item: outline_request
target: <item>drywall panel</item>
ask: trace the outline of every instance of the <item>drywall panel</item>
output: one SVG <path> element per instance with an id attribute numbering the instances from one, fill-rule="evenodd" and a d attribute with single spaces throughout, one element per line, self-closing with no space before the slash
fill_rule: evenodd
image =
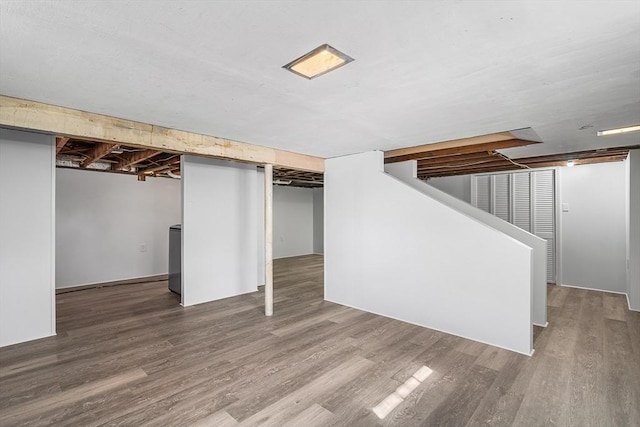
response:
<path id="1" fill-rule="evenodd" d="M 470 175 L 460 175 L 462 176 L 457 176 L 434 178 L 429 179 L 428 184 L 450 195 L 471 204 L 471 179 Z"/>
<path id="2" fill-rule="evenodd" d="M 274 185 L 273 190 L 273 258 L 282 258 L 313 253 L 313 189 L 307 188 L 289 187 Z"/>
<path id="3" fill-rule="evenodd" d="M 626 162 L 627 181 L 627 227 L 628 231 L 627 236 L 627 291 L 629 307 L 631 310 L 640 311 L 640 150 L 630 150 L 628 158 Z"/>
<path id="4" fill-rule="evenodd" d="M 575 286 L 601 290 L 627 293 L 626 264 L 626 174 L 624 162 L 606 163 L 559 168 L 561 207 L 561 284 Z"/>
<path id="5" fill-rule="evenodd" d="M 417 178 L 417 163 L 414 159 L 406 162 L 402 162 L 385 165 L 385 171 L 399 179 L 424 194 L 467 216 L 515 239 L 533 249 L 533 273 L 532 305 L 533 324 L 540 326 L 547 326 L 547 246 L 545 240 L 493 215 L 436 188 L 431 185 L 431 181 L 427 183 Z"/>
<path id="6" fill-rule="evenodd" d="M 532 352 L 532 250 L 521 243 L 443 204 L 384 172 L 382 152 L 369 152 L 356 155 L 327 159 L 325 165 L 325 298 L 331 301 L 469 338 L 526 354 Z"/>
<path id="7" fill-rule="evenodd" d="M 313 191 L 313 252 L 317 254 L 324 254 L 324 192 L 323 188 L 315 188 Z"/>
<path id="8" fill-rule="evenodd" d="M 57 168 L 56 176 L 56 287 L 61 288 L 164 274 L 168 273 L 168 252 L 169 226 L 181 223 L 181 185 L 179 180 L 163 178 L 148 178 L 143 183 L 132 175 L 105 173 L 93 171 Z"/>
<path id="9" fill-rule="evenodd" d="M 0 347 L 48 336 L 55 334 L 54 251 L 54 235 L 55 177 L 54 173 L 55 143 L 53 136 L 0 128 Z"/>
<path id="10" fill-rule="evenodd" d="M 256 291 L 261 280 L 258 279 L 259 245 L 258 232 L 259 212 L 257 196 L 258 175 L 256 166 L 227 161 L 189 156 L 182 156 L 182 216 L 183 220 L 182 235 L 183 241 L 182 264 L 182 305 L 187 306 Z"/>

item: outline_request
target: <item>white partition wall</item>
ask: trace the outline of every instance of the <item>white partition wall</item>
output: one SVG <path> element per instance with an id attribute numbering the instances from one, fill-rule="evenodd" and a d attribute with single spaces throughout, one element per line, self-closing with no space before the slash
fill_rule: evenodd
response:
<path id="1" fill-rule="evenodd" d="M 262 284 L 262 278 L 258 278 L 259 264 L 259 246 L 258 227 L 260 210 L 258 206 L 258 174 L 256 166 L 227 161 L 187 156 L 182 157 L 182 188 L 183 208 L 182 237 L 183 241 L 182 262 L 182 305 L 187 306 L 256 291 L 258 284 Z"/>
<path id="2" fill-rule="evenodd" d="M 532 353 L 532 249 L 516 240 L 461 213 L 426 195 L 385 173 L 382 152 L 370 152 L 361 154 L 330 159 L 325 161 L 325 298 L 334 302 L 487 343 L 525 354 Z"/>
<path id="3" fill-rule="evenodd" d="M 547 327 L 547 246 L 545 240 L 491 214 L 475 207 L 462 200 L 444 192 L 421 180 L 417 179 L 417 161 L 411 160 L 404 162 L 385 164 L 385 171 L 401 180 L 424 194 L 441 202 L 465 215 L 475 219 L 523 243 L 533 249 L 533 303 L 532 312 L 534 325 Z"/>
<path id="4" fill-rule="evenodd" d="M 0 347 L 48 336 L 55 335 L 54 228 L 55 141 L 53 136 L 0 128 Z"/>

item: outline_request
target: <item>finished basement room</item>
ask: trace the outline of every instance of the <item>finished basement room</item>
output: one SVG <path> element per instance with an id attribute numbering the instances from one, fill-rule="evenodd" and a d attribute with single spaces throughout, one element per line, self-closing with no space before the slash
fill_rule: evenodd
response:
<path id="1" fill-rule="evenodd" d="M 144 1 L 0 0 L 0 426 L 112 426 L 640 426 L 640 16 L 640 3 L 634 0 L 423 2 L 411 1 Z"/>

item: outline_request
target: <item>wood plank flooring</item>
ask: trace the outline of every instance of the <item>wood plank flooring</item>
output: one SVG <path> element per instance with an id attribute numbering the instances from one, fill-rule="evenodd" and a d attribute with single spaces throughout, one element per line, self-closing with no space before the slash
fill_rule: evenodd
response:
<path id="1" fill-rule="evenodd" d="M 0 349 L 0 426 L 145 426 L 394 426 L 545 426 L 640 426 L 640 313 L 629 312 L 624 296 L 555 286 L 549 288 L 549 328 L 535 330 L 535 355 L 530 357 L 323 301 L 322 256 L 306 256 L 275 261 L 275 315 L 268 319 L 263 314 L 263 292 L 251 294 L 188 308 L 179 307 L 178 297 L 168 292 L 165 281 L 91 289 L 57 295 L 58 336 Z M 371 410 L 396 391 L 390 400 L 400 403 L 381 420 Z M 432 373 L 416 380 L 417 371 L 426 365 Z"/>

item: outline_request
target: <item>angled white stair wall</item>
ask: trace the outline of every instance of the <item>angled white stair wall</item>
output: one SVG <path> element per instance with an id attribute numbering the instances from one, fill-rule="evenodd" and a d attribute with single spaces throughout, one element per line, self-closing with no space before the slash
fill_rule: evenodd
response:
<path id="1" fill-rule="evenodd" d="M 417 161 L 412 160 L 403 162 L 386 164 L 385 171 L 426 195 L 432 198 L 513 238 L 532 248 L 533 254 L 533 324 L 544 327 L 547 325 L 547 248 L 546 241 L 496 216 L 475 207 L 432 186 L 417 178 Z"/>
<path id="2" fill-rule="evenodd" d="M 354 155 L 327 159 L 325 165 L 325 299 L 341 304 L 479 341 L 528 355 L 532 353 L 532 300 L 533 250 L 520 242 L 426 195 L 396 178 L 385 173 L 383 152 L 375 151 Z"/>

